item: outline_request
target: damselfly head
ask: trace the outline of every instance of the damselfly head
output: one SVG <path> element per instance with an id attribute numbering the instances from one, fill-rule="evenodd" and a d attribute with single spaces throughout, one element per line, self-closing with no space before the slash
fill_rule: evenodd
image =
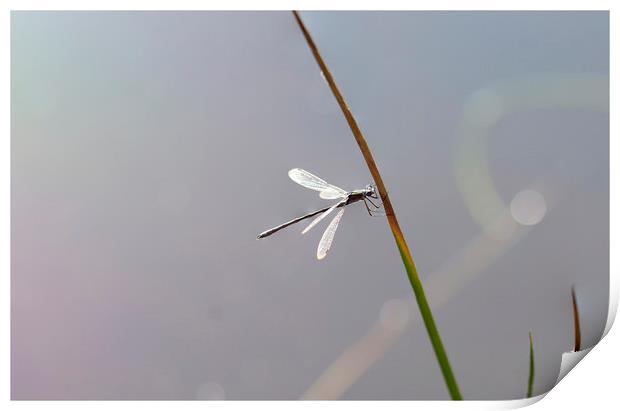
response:
<path id="1" fill-rule="evenodd" d="M 365 194 L 367 197 L 376 198 L 374 199 L 378 198 L 378 195 L 374 186 L 370 184 L 365 187 Z"/>

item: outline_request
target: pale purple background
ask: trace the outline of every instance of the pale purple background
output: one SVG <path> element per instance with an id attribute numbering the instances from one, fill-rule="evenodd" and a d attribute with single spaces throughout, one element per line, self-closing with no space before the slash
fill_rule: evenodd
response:
<path id="1" fill-rule="evenodd" d="M 12 399 L 188 399 L 214 397 L 233 399 L 297 399 L 343 350 L 367 332 L 387 299 L 414 299 L 387 224 L 357 205 L 346 213 L 328 259 L 318 263 L 314 254 L 322 227 L 302 238 L 299 226 L 257 242 L 258 232 L 326 203 L 292 183 L 285 174 L 291 167 L 303 167 L 345 188 L 359 188 L 372 180 L 345 122 L 289 12 L 13 12 L 12 17 L 12 377 Z M 454 156 L 458 125 L 468 97 L 487 84 L 534 74 L 572 73 L 609 76 L 609 14 L 602 12 L 489 12 L 302 13 L 375 153 L 423 280 L 479 232 L 456 186 Z M 592 344 L 600 337 L 607 314 L 609 262 L 609 114 L 599 109 L 533 110 L 509 117 L 493 129 L 488 153 L 493 179 L 505 203 L 541 175 L 561 187 L 563 195 L 531 233 L 434 313 L 464 396 L 469 399 L 522 398 L 527 380 L 527 331 L 535 333 L 537 368 L 535 394 L 550 389 L 558 374 L 562 352 L 571 349 L 573 335 L 569 288 L 576 283 L 582 304 L 584 344 Z M 349 399 L 448 399 L 426 332 L 418 321 L 343 397 Z"/>

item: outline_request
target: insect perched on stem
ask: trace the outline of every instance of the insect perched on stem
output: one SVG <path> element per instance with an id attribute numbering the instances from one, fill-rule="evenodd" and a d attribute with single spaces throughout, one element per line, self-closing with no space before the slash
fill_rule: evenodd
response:
<path id="1" fill-rule="evenodd" d="M 317 258 L 320 260 L 326 256 L 331 246 L 337 228 L 344 213 L 345 206 L 359 201 L 363 201 L 370 216 L 372 216 L 375 210 L 381 208 L 370 199 L 379 199 L 379 197 L 373 185 L 368 185 L 363 189 L 350 191 L 346 191 L 340 188 L 330 184 L 309 172 L 298 168 L 289 170 L 288 174 L 291 179 L 302 186 L 319 192 L 319 196 L 324 199 L 340 199 L 339 202 L 331 206 L 310 213 L 292 220 L 270 229 L 258 235 L 258 239 L 266 237 L 280 230 L 303 220 L 314 216 L 320 214 L 317 218 L 312 221 L 302 232 L 302 235 L 306 233 L 326 217 L 337 208 L 341 208 L 324 232 L 317 249 Z M 374 208 L 374 210 L 370 209 L 369 202 Z"/>

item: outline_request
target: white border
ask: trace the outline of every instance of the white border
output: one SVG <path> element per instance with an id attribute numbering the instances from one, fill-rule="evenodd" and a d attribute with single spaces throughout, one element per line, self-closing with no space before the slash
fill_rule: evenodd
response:
<path id="1" fill-rule="evenodd" d="M 242 407 L 256 409 L 304 409 L 317 406 L 332 408 L 364 410 L 375 407 L 410 410 L 412 406 L 436 409 L 454 408 L 478 410 L 482 409 L 513 408 L 526 405 L 528 401 L 503 402 L 499 401 L 485 402 L 474 401 L 458 403 L 423 401 L 413 403 L 396 401 L 366 402 L 291 402 L 275 401 L 253 402 L 212 402 L 208 404 L 195 401 L 174 402 L 170 401 L 162 402 L 65 402 L 29 401 L 9 402 L 10 392 L 10 187 L 10 93 L 2 93 L 0 125 L 4 131 L 0 149 L 0 186 L 4 200 L 0 205 L 2 211 L 0 221 L 2 232 L 0 239 L 0 260 L 4 279 L 2 329 L 3 337 L 0 341 L 5 367 L 1 377 L 3 396 L 9 408 L 81 409 L 86 405 L 91 409 L 146 406 L 153 409 L 192 408 L 201 409 L 205 407 L 227 409 Z M 620 340 L 620 334 L 614 328 L 592 351 L 587 360 L 577 366 L 578 371 L 563 380 L 548 394 L 549 398 L 534 405 L 538 409 L 553 407 L 569 410 L 616 403 L 616 374 L 619 361 L 617 350 Z M 194 0 L 165 1 L 159 0 L 147 1 L 41 1 L 3 1 L 4 8 L 0 25 L 0 42 L 5 63 L 0 65 L 0 76 L 4 91 L 10 89 L 10 10 L 229 10 L 240 9 L 257 10 L 257 2 L 247 1 L 209 2 Z M 384 0 L 380 2 L 358 1 L 354 3 L 356 10 L 604 10 L 610 10 L 610 73 L 617 73 L 618 55 L 614 49 L 617 32 L 615 28 L 620 20 L 612 8 L 612 1 L 570 1 L 556 2 L 547 0 L 497 1 L 449 1 L 419 2 Z M 339 10 L 352 9 L 343 1 L 318 0 L 314 1 L 263 1 L 258 4 L 262 10 L 288 10 L 292 8 L 303 10 Z M 611 216 L 610 261 L 611 278 L 610 283 L 610 313 L 607 330 L 616 314 L 618 298 L 617 260 L 618 248 L 618 220 L 612 212 Z M 617 127 L 614 121 L 617 117 L 616 99 L 618 87 L 611 74 L 611 121 L 610 136 L 616 135 Z M 618 159 L 618 143 L 611 137 L 610 166 L 611 181 L 617 181 L 618 171 L 613 159 Z M 610 210 L 619 210 L 618 191 L 612 186 Z"/>

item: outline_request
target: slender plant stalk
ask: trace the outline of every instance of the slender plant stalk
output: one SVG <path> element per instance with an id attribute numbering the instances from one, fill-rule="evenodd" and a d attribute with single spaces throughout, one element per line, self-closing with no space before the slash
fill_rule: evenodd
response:
<path id="1" fill-rule="evenodd" d="M 575 335 L 574 350 L 575 352 L 580 351 L 581 343 L 581 336 L 580 323 L 579 312 L 577 304 L 574 286 L 572 286 L 571 289 L 572 302 L 574 322 Z"/>
<path id="2" fill-rule="evenodd" d="M 433 348 L 448 389 L 453 400 L 462 400 L 460 391 L 444 348 L 420 279 L 415 265 L 403 234 L 400 228 L 386 188 L 373 157 L 364 137 L 355 120 L 347 104 L 339 90 L 331 73 L 297 11 L 293 11 L 294 16 L 303 34 L 308 45 L 344 115 L 367 164 L 381 197 L 389 224 L 402 259 Z"/>
<path id="3" fill-rule="evenodd" d="M 529 334 L 530 351 L 529 349 L 529 375 L 528 379 L 527 398 L 531 398 L 533 389 L 535 372 L 534 350 L 533 349 L 533 339 L 531 331 Z"/>

